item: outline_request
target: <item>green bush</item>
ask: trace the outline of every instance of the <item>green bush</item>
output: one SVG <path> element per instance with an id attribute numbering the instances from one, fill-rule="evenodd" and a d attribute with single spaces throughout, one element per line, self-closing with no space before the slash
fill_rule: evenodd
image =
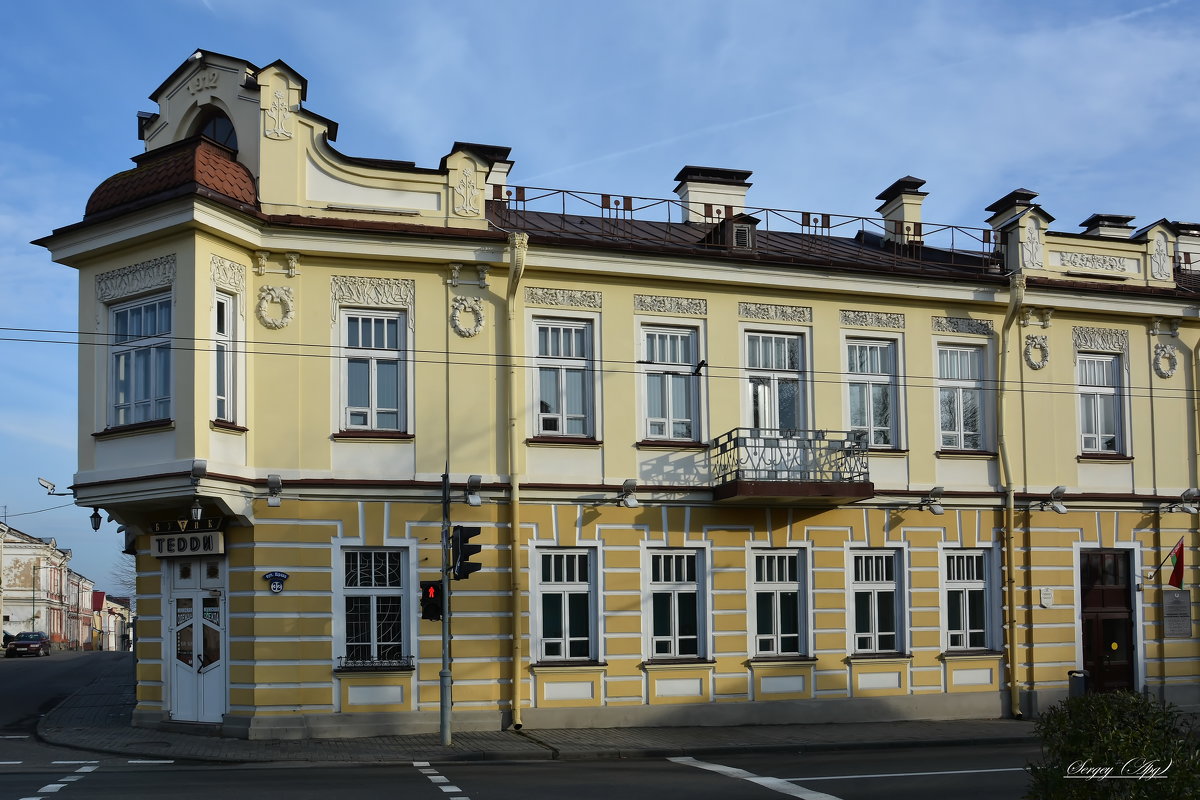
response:
<path id="1" fill-rule="evenodd" d="M 1173 707 L 1129 692 L 1091 694 L 1062 701 L 1049 709 L 1036 721 L 1036 731 L 1041 740 L 1042 760 L 1027 767 L 1032 779 L 1026 797 L 1035 800 L 1105 800 L 1109 798 L 1169 800 L 1200 797 L 1200 741 L 1196 739 L 1194 724 Z"/>

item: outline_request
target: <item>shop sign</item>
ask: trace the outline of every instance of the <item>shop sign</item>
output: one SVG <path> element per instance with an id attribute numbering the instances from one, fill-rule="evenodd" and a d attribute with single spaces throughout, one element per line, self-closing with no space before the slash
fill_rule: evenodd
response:
<path id="1" fill-rule="evenodd" d="M 151 553 L 158 558 L 171 557 L 224 554 L 224 542 L 221 530 L 222 517 L 196 519 L 181 519 L 151 523 Z"/>

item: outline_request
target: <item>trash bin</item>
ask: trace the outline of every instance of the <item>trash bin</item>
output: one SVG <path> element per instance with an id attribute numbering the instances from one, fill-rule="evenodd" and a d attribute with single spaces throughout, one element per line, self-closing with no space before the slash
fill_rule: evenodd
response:
<path id="1" fill-rule="evenodd" d="M 1068 673 L 1069 685 L 1069 698 L 1081 697 L 1087 694 L 1088 688 L 1089 672 L 1086 670 L 1070 670 Z"/>

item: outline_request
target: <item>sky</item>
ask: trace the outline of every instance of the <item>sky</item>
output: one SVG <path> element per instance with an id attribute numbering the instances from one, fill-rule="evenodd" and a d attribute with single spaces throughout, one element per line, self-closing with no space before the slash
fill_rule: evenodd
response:
<path id="1" fill-rule="evenodd" d="M 872 216 L 877 194 L 903 175 L 926 180 L 923 220 L 983 228 L 988 205 L 1018 187 L 1035 191 L 1057 230 L 1072 232 L 1092 213 L 1134 214 L 1137 227 L 1160 219 L 1200 221 L 1200 160 L 1193 155 L 1200 126 L 1200 5 L 1186 0 L 1007 0 L 876 0 L 606 0 L 594 4 L 564 0 L 341 0 L 63 0 L 27 4 L 9 1 L 0 37 L 0 515 L 15 528 L 73 550 L 72 568 L 112 591 L 121 542 L 113 523 L 91 532 L 89 512 L 38 487 L 42 476 L 67 492 L 76 468 L 76 275 L 29 241 L 80 219 L 90 191 L 140 152 L 135 113 L 156 110 L 147 96 L 198 47 L 262 65 L 281 59 L 309 80 L 307 108 L 340 124 L 337 148 L 348 155 L 403 160 L 434 168 L 455 140 L 509 146 L 515 163 L 509 184 L 671 198 L 675 174 L 686 164 L 752 170 L 749 206 Z"/>

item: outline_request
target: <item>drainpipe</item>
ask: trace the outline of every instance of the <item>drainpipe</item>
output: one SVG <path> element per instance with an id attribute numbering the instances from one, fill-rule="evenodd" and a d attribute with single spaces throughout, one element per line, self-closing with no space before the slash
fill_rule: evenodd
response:
<path id="1" fill-rule="evenodd" d="M 1023 716 L 1020 707 L 1019 685 L 1017 679 L 1017 621 L 1015 587 L 1016 564 L 1015 559 L 1015 482 L 1011 467 L 1006 437 L 1006 411 L 1008 366 L 1010 359 L 1011 330 L 1024 299 L 1026 276 L 1015 270 L 1010 276 L 1009 302 L 1002 328 L 999 360 L 997 402 L 997 419 L 998 447 L 1005 495 L 1004 518 L 1003 522 L 1007 562 L 1006 597 L 1007 611 L 1005 625 L 1008 630 L 1006 645 L 1010 691 L 1010 710 L 1013 717 L 1019 719 Z"/>
<path id="2" fill-rule="evenodd" d="M 520 498 L 519 447 L 521 396 L 516 344 L 518 339 L 517 295 L 524 268 L 528 244 L 528 233 L 509 233 L 510 259 L 506 304 L 507 309 L 506 348 L 509 355 L 508 398 L 509 427 L 508 448 L 508 469 L 510 484 L 510 577 L 512 644 L 511 656 L 513 673 L 511 703 L 512 725 L 514 730 L 521 730 L 522 679 L 521 674 L 522 655 L 521 596 L 523 591 L 520 563 Z"/>

